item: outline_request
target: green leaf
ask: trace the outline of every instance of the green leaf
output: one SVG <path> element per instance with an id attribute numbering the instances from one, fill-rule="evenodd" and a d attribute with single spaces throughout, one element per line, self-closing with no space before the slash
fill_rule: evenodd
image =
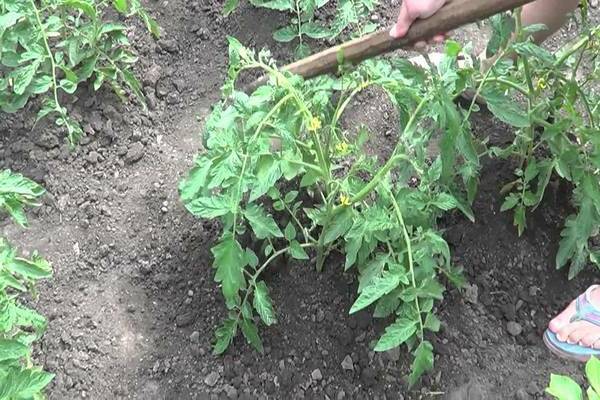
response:
<path id="1" fill-rule="evenodd" d="M 273 218 L 269 215 L 267 215 L 263 208 L 255 204 L 250 204 L 244 212 L 244 216 L 248 221 L 258 239 L 264 239 L 270 237 L 283 237 L 283 234 Z"/>
<path id="2" fill-rule="evenodd" d="M 119 13 L 126 14 L 128 10 L 128 7 L 127 0 L 112 0 L 113 6 Z"/>
<path id="3" fill-rule="evenodd" d="M 271 0 L 267 1 L 261 0 L 250 0 L 251 4 L 257 7 L 265 8 L 280 11 L 286 11 L 295 9 L 295 3 L 290 0 Z"/>
<path id="4" fill-rule="evenodd" d="M 346 253 L 344 269 L 346 271 L 354 265 L 356 261 L 358 253 L 362 245 L 362 239 L 359 237 L 354 238 L 346 239 L 345 244 L 345 255 Z"/>
<path id="5" fill-rule="evenodd" d="M 324 239 L 323 243 L 326 244 L 330 243 L 334 241 L 347 232 L 351 227 L 353 223 L 353 211 L 349 208 L 345 208 L 342 212 L 335 216 L 333 220 L 328 225 L 324 227 L 324 232 L 323 230 L 322 235 L 324 235 Z"/>
<path id="6" fill-rule="evenodd" d="M 548 66 L 553 64 L 555 60 L 555 56 L 547 50 L 533 43 L 534 42 L 518 42 L 513 44 L 512 46 L 516 53 L 528 59 L 534 58 L 539 60 L 543 64 Z"/>
<path id="7" fill-rule="evenodd" d="M 93 20 L 96 18 L 96 9 L 93 2 L 88 1 L 84 0 L 61 0 L 62 4 L 72 8 L 78 9 L 80 10 Z"/>
<path id="8" fill-rule="evenodd" d="M 303 247 L 302 248 L 298 241 L 293 240 L 290 244 L 289 248 L 290 254 L 294 259 L 303 260 L 308 260 L 309 258 L 308 254 L 306 252 Z"/>
<path id="9" fill-rule="evenodd" d="M 588 400 L 600 400 L 600 396 L 592 387 L 588 387 L 587 392 Z"/>
<path id="10" fill-rule="evenodd" d="M 277 322 L 271 300 L 269 295 L 268 288 L 264 281 L 259 281 L 256 285 L 254 293 L 253 304 L 254 308 L 257 312 L 265 325 L 269 326 Z"/>
<path id="11" fill-rule="evenodd" d="M 251 190 L 250 196 L 248 201 L 252 202 L 268 192 L 282 176 L 281 165 L 271 156 L 262 156 L 257 163 L 256 170 L 256 181 Z"/>
<path id="12" fill-rule="evenodd" d="M 16 24 L 19 19 L 23 17 L 23 14 L 17 12 L 11 11 L 9 11 L 4 14 L 0 15 L 0 33 L 2 33 L 2 31 L 6 30 Z"/>
<path id="13" fill-rule="evenodd" d="M 370 284 L 362 289 L 358 298 L 352 306 L 349 313 L 352 314 L 361 310 L 367 307 L 396 288 L 400 283 L 400 276 L 387 271 L 381 275 L 372 280 Z"/>
<path id="14" fill-rule="evenodd" d="M 585 368 L 587 378 L 589 383 L 596 393 L 600 394 L 600 362 L 597 358 L 592 356 L 588 361 Z"/>
<path id="15" fill-rule="evenodd" d="M 294 240 L 296 237 L 296 230 L 294 226 L 291 222 L 288 222 L 284 231 L 284 235 L 287 240 L 290 241 Z"/>
<path id="16" fill-rule="evenodd" d="M 220 327 L 216 329 L 215 333 L 216 341 L 213 350 L 213 355 L 219 355 L 225 352 L 229 346 L 232 342 L 236 334 L 237 330 L 237 324 L 235 319 L 227 318 Z"/>
<path id="17" fill-rule="evenodd" d="M 244 318 L 241 323 L 241 328 L 244 336 L 249 344 L 262 354 L 264 351 L 263 345 L 259 335 L 258 330 L 256 326 L 252 320 Z"/>
<path id="18" fill-rule="evenodd" d="M 506 94 L 499 90 L 488 89 L 483 91 L 482 95 L 486 101 L 489 110 L 500 120 L 508 124 L 518 128 L 524 128 L 529 126 L 530 122 L 527 114 L 523 111 L 523 107 L 519 106 L 509 98 Z"/>
<path id="19" fill-rule="evenodd" d="M 331 35 L 331 31 L 325 27 L 318 24 L 314 22 L 309 22 L 302 25 L 300 29 L 301 33 L 313 39 L 322 39 L 327 38 Z"/>
<path id="20" fill-rule="evenodd" d="M 411 372 L 408 378 L 409 386 L 410 387 L 414 386 L 425 372 L 429 371 L 433 369 L 434 360 L 433 351 L 433 347 L 430 342 L 426 341 L 422 341 L 417 348 L 414 354 L 415 358 L 411 366 Z"/>
<path id="21" fill-rule="evenodd" d="M 298 35 L 298 32 L 295 26 L 287 26 L 277 30 L 273 33 L 273 37 L 276 41 L 285 43 L 290 42 L 295 39 Z"/>
<path id="22" fill-rule="evenodd" d="M 211 249 L 214 259 L 214 267 L 216 268 L 215 281 L 221 284 L 224 297 L 229 308 L 233 307 L 240 304 L 239 290 L 246 287 L 246 282 L 243 274 L 243 270 L 246 264 L 245 253 L 238 242 L 230 235 L 226 235 L 218 244 Z"/>
<path id="23" fill-rule="evenodd" d="M 447 211 L 451 210 L 457 207 L 457 200 L 451 195 L 447 193 L 439 193 L 436 197 L 432 204 L 442 210 Z"/>
<path id="24" fill-rule="evenodd" d="M 388 326 L 373 350 L 380 352 L 386 351 L 399 346 L 410 338 L 417 330 L 417 321 L 404 318 L 397 318 L 395 322 Z"/>
<path id="25" fill-rule="evenodd" d="M 505 200 L 502 205 L 500 211 L 503 212 L 512 209 L 519 203 L 519 199 L 517 195 L 513 193 L 510 193 L 505 199 Z"/>
<path id="26" fill-rule="evenodd" d="M 186 209 L 195 216 L 201 218 L 211 219 L 225 215 L 234 212 L 234 207 L 230 198 L 222 196 L 214 195 L 210 197 L 204 197 L 198 198 L 190 202 L 185 205 Z"/>
<path id="27" fill-rule="evenodd" d="M 29 347 L 15 340 L 4 339 L 0 339 L 0 362 L 8 360 L 17 360 L 27 356 L 30 352 Z"/>
<path id="28" fill-rule="evenodd" d="M 40 65 L 38 61 L 35 61 L 23 67 L 18 69 L 14 72 L 13 77 L 14 93 L 18 95 L 24 94 L 26 90 L 31 83 L 36 73 L 39 66 Z"/>
<path id="29" fill-rule="evenodd" d="M 196 166 L 188 173 L 187 177 L 180 182 L 179 189 L 180 196 L 183 202 L 186 203 L 192 200 L 201 193 L 202 189 L 204 189 L 207 182 L 207 178 L 211 167 L 211 162 L 209 159 L 201 158 L 196 161 Z"/>
<path id="30" fill-rule="evenodd" d="M 429 330 L 433 332 L 438 332 L 440 328 L 441 324 L 441 323 L 437 316 L 436 315 L 432 313 L 428 313 L 424 324 L 424 328 Z"/>
<path id="31" fill-rule="evenodd" d="M 581 389 L 577 383 L 569 377 L 558 375 L 552 374 L 549 386 L 546 390 L 546 392 L 554 397 L 559 400 L 583 400 L 583 393 Z"/>
<path id="32" fill-rule="evenodd" d="M 38 399 L 42 390 L 52 381 L 55 375 L 40 370 L 36 368 L 27 369 L 13 368 L 0 380 L 0 398 L 5 399 Z"/>
<path id="33" fill-rule="evenodd" d="M 226 17 L 227 16 L 233 12 L 237 7 L 239 3 L 239 0 L 226 0 L 223 11 L 223 13 Z"/>
<path id="34" fill-rule="evenodd" d="M 6 264 L 6 268 L 12 272 L 17 273 L 27 278 L 34 279 L 38 279 L 47 278 L 52 275 L 52 271 L 48 263 L 44 260 L 36 256 L 33 260 L 28 260 L 20 258 L 14 258 L 10 263 Z"/>

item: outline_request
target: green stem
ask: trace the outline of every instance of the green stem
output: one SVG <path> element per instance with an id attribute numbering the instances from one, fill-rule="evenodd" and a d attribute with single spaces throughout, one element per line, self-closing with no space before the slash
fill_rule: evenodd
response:
<path id="1" fill-rule="evenodd" d="M 254 287 L 256 286 L 256 282 L 261 273 L 264 271 L 271 262 L 281 255 L 289 251 L 290 247 L 289 246 L 274 252 L 256 271 L 251 277 L 249 281 L 249 286 L 242 302 L 242 306 L 237 314 L 236 323 L 238 322 L 242 314 L 242 309 L 244 304 L 248 301 L 249 297 L 252 292 Z M 304 248 L 314 247 L 315 244 L 305 243 L 299 245 Z"/>
<path id="2" fill-rule="evenodd" d="M 40 13 L 36 5 L 34 0 L 29 0 L 32 6 L 35 13 L 37 23 L 41 32 L 47 54 L 50 60 L 51 64 L 51 69 L 53 85 L 53 92 L 55 104 L 56 111 L 63 114 L 60 105 L 59 107 L 58 93 L 58 89 L 56 73 L 56 65 L 54 59 L 53 54 L 50 48 L 47 35 L 43 27 L 43 22 L 42 24 Z"/>
<path id="3" fill-rule="evenodd" d="M 404 240 L 407 248 L 408 260 L 409 266 L 409 270 L 411 277 L 411 284 L 416 291 L 417 287 L 414 269 L 414 263 L 412 250 L 411 239 L 404 221 L 402 213 L 393 193 L 388 189 L 387 190 L 389 195 L 391 199 L 396 216 L 401 226 Z M 424 331 L 424 326 L 419 303 L 418 296 L 415 296 L 415 306 L 419 317 L 420 337 L 422 340 Z"/>
<path id="4" fill-rule="evenodd" d="M 292 97 L 288 94 L 278 101 L 275 105 L 263 118 L 257 127 L 249 143 L 254 142 L 260 133 L 264 125 L 279 109 L 284 103 Z M 238 183 L 235 194 L 236 204 L 239 204 L 241 201 L 241 192 L 242 184 L 244 180 L 244 175 L 247 167 L 248 161 L 250 158 L 250 154 L 246 153 L 244 157 Z M 236 235 L 236 229 L 238 214 L 237 206 L 233 216 L 232 234 L 234 238 Z"/>
<path id="5" fill-rule="evenodd" d="M 505 85 L 518 91 L 522 94 L 526 96 L 529 94 L 528 89 L 527 89 L 516 83 L 506 79 L 500 77 L 496 77 L 494 78 L 489 78 L 485 81 L 488 83 L 499 83 Z M 483 80 L 482 79 L 479 83 L 483 82 Z"/>
<path id="6" fill-rule="evenodd" d="M 411 158 L 404 154 L 396 154 L 401 145 L 401 141 L 399 140 L 392 154 L 388 160 L 380 170 L 375 175 L 367 185 L 354 196 L 350 199 L 351 205 L 362 201 L 381 181 L 391 169 L 397 161 L 402 160 L 410 162 L 417 171 L 421 171 Z M 415 125 L 417 118 L 424 107 L 428 102 L 428 98 L 423 98 L 411 116 L 403 132 L 405 134 Z M 339 206 L 333 209 L 333 216 L 344 210 L 344 206 Z"/>
<path id="7" fill-rule="evenodd" d="M 327 230 L 331 221 L 335 216 L 336 213 L 332 212 L 331 202 L 327 202 L 327 213 L 326 211 L 327 216 L 325 221 L 323 225 L 323 228 L 318 240 L 317 249 L 316 269 L 318 273 L 322 272 L 326 255 L 324 242 L 326 230 Z"/>

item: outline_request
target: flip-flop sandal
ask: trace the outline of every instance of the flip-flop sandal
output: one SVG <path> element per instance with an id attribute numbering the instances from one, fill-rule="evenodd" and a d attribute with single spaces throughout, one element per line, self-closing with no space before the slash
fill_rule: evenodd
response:
<path id="1" fill-rule="evenodd" d="M 589 348 L 578 344 L 571 344 L 559 340 L 556 334 L 547 329 L 544 334 L 543 339 L 545 344 L 551 352 L 563 358 L 576 361 L 586 362 L 592 356 L 600 357 L 600 349 Z M 593 285 L 577 298 L 576 303 L 576 312 L 569 322 L 570 323 L 578 321 L 586 321 L 600 327 L 600 309 L 593 304 L 590 300 L 590 293 L 600 285 Z"/>

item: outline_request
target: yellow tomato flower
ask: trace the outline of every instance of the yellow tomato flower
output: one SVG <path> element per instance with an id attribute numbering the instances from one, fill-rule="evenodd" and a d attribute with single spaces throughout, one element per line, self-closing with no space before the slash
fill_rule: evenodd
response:
<path id="1" fill-rule="evenodd" d="M 321 129 L 322 125 L 320 119 L 317 117 L 312 117 L 309 123 L 309 128 L 308 126 L 309 131 L 316 131 L 320 129 Z"/>
<path id="2" fill-rule="evenodd" d="M 344 194 L 340 195 L 340 204 L 343 206 L 350 206 L 351 204 L 350 197 Z"/>
<path id="3" fill-rule="evenodd" d="M 341 142 L 335 145 L 337 146 L 335 147 L 336 151 L 340 154 L 344 154 L 348 152 L 349 148 L 348 144 L 345 142 Z"/>
<path id="4" fill-rule="evenodd" d="M 547 85 L 547 84 L 544 78 L 540 78 L 537 82 L 536 88 L 538 89 L 536 90 L 542 90 L 546 89 Z"/>

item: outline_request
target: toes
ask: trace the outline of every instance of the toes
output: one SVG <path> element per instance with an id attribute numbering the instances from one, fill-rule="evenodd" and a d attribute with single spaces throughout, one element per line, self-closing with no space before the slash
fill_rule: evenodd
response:
<path id="1" fill-rule="evenodd" d="M 567 342 L 573 344 L 582 344 L 582 340 L 587 336 L 594 333 L 598 329 L 593 329 L 596 327 L 587 322 L 581 321 L 572 324 L 577 326 L 569 333 L 567 340 Z"/>
<path id="2" fill-rule="evenodd" d="M 573 342 L 571 339 L 571 335 L 574 335 L 574 333 L 581 330 L 581 329 L 585 329 L 588 323 L 584 321 L 577 321 L 572 323 L 568 323 L 567 325 L 562 327 L 557 333 L 557 337 L 560 341 L 569 343 L 573 344 L 578 342 Z"/>
<path id="3" fill-rule="evenodd" d="M 571 318 L 575 313 L 576 309 L 576 303 L 574 300 L 566 309 L 553 319 L 549 322 L 549 330 L 554 333 L 557 334 L 565 327 L 568 325 Z"/>
<path id="4" fill-rule="evenodd" d="M 581 345 L 590 348 L 596 348 L 597 345 L 600 346 L 600 327 L 594 326 L 594 327 L 589 329 L 591 330 L 583 337 L 579 341 Z"/>

